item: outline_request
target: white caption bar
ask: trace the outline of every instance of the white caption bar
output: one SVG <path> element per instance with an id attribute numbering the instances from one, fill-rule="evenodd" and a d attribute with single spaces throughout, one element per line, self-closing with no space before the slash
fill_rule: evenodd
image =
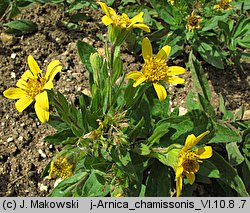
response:
<path id="1" fill-rule="evenodd" d="M 171 211 L 171 213 L 190 213 L 197 213 L 202 212 L 211 213 L 225 211 L 228 213 L 232 212 L 233 213 L 248 212 L 250 208 L 250 198 L 246 197 L 241 198 L 231 197 L 219 197 L 207 198 L 203 197 L 199 198 L 148 198 L 42 198 L 30 197 L 26 198 L 16 197 L 0 197 L 0 213 L 20 213 L 33 212 L 37 213 L 41 212 L 50 213 L 54 213 L 58 211 L 61 213 L 94 213 L 103 212 L 116 213 L 131 212 L 135 213 L 140 212 L 147 213 L 152 213 L 152 211 L 163 212 Z"/>

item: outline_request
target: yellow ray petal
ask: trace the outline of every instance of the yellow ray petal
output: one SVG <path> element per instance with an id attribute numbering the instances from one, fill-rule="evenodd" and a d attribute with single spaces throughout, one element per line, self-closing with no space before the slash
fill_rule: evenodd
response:
<path id="1" fill-rule="evenodd" d="M 50 75 L 51 75 L 56 67 L 60 64 L 59 60 L 54 60 L 50 62 L 47 67 L 45 75 L 46 80 L 48 80 Z"/>
<path id="2" fill-rule="evenodd" d="M 48 78 L 46 78 L 46 81 L 53 81 L 54 77 L 56 76 L 56 74 L 62 70 L 62 66 L 56 66 L 51 72 Z"/>
<path id="3" fill-rule="evenodd" d="M 31 72 L 35 75 L 39 74 L 40 72 L 41 74 L 41 71 L 37 63 L 34 58 L 30 55 L 28 57 L 28 64 Z"/>
<path id="4" fill-rule="evenodd" d="M 133 87 L 136 87 L 148 79 L 143 75 L 140 77 L 139 77 L 133 85 Z"/>
<path id="5" fill-rule="evenodd" d="M 208 134 L 211 132 L 208 130 L 207 131 L 203 133 L 196 137 L 198 138 L 195 140 L 197 140 L 196 144 Z"/>
<path id="6" fill-rule="evenodd" d="M 16 84 L 16 86 L 24 90 L 28 89 L 27 88 L 27 81 L 24 81 L 22 78 L 18 80 Z"/>
<path id="7" fill-rule="evenodd" d="M 185 81 L 185 79 L 177 77 L 172 76 L 168 76 L 165 81 L 166 83 L 173 84 L 183 84 Z"/>
<path id="8" fill-rule="evenodd" d="M 185 142 L 185 147 L 184 145 L 183 150 L 188 150 L 192 148 L 196 145 L 196 138 L 194 134 L 189 134 L 191 135 L 188 135 Z"/>
<path id="9" fill-rule="evenodd" d="M 48 96 L 46 91 L 45 91 L 41 93 L 36 96 L 35 109 L 38 119 L 43 123 L 47 122 L 49 119 L 49 107 Z"/>
<path id="10" fill-rule="evenodd" d="M 102 21 L 105 26 L 107 26 L 113 23 L 114 23 L 112 19 L 109 17 L 105 15 L 105 16 L 102 17 Z"/>
<path id="11" fill-rule="evenodd" d="M 150 29 L 147 25 L 143 24 L 135 24 L 134 23 L 133 28 L 138 28 L 144 30 L 145 32 L 150 33 Z"/>
<path id="12" fill-rule="evenodd" d="M 144 22 L 144 20 L 142 16 L 143 16 L 144 12 L 141 12 L 135 16 L 131 19 L 131 24 L 129 24 L 133 26 L 135 23 L 140 22 Z"/>
<path id="13" fill-rule="evenodd" d="M 22 80 L 27 81 L 29 79 L 34 79 L 37 77 L 35 76 L 34 76 L 32 72 L 29 70 L 27 70 L 22 74 L 21 79 L 24 79 Z"/>
<path id="14" fill-rule="evenodd" d="M 179 66 L 170 66 L 168 70 L 170 76 L 171 75 L 177 75 L 185 73 L 186 70 L 183 68 Z"/>
<path id="15" fill-rule="evenodd" d="M 178 177 L 182 175 L 183 171 L 183 167 L 182 166 L 178 166 L 176 170 L 176 177 Z"/>
<path id="16" fill-rule="evenodd" d="M 25 90 L 23 90 L 19 88 L 10 88 L 8 89 L 3 92 L 4 97 L 8 98 L 9 99 L 18 99 L 27 97 L 28 95 Z"/>
<path id="17" fill-rule="evenodd" d="M 147 37 L 143 39 L 142 44 L 142 53 L 144 60 L 145 61 L 150 59 L 151 57 L 152 59 L 153 54 L 152 50 L 152 46 L 150 41 Z"/>
<path id="18" fill-rule="evenodd" d="M 16 109 L 20 112 L 21 112 L 29 106 L 33 101 L 33 100 L 30 96 L 27 96 L 20 98 L 15 104 Z"/>
<path id="19" fill-rule="evenodd" d="M 51 90 L 54 86 L 52 81 L 48 81 L 48 83 L 47 81 L 43 88 L 44 89 Z"/>
<path id="20" fill-rule="evenodd" d="M 179 197 L 181 193 L 183 184 L 183 176 L 181 176 L 177 178 L 176 181 L 176 187 L 177 195 L 175 196 Z"/>
<path id="21" fill-rule="evenodd" d="M 144 76 L 142 72 L 138 71 L 133 71 L 129 72 L 126 76 L 126 78 L 136 80 L 141 77 Z"/>
<path id="22" fill-rule="evenodd" d="M 212 155 L 212 147 L 210 146 L 207 146 L 200 148 L 197 150 L 196 149 L 196 154 L 198 155 L 200 159 L 206 159 L 211 157 Z"/>
<path id="23" fill-rule="evenodd" d="M 192 185 L 194 183 L 195 179 L 195 174 L 191 173 L 187 174 L 186 175 L 186 176 L 188 180 L 188 182 Z"/>
<path id="24" fill-rule="evenodd" d="M 155 57 L 157 61 L 166 61 L 164 60 L 168 57 L 169 53 L 170 55 L 171 47 L 167 45 L 165 46 L 157 53 L 156 57 Z"/>
<path id="25" fill-rule="evenodd" d="M 105 3 L 101 2 L 97 2 L 101 7 L 105 14 L 110 17 L 109 8 Z"/>
<path id="26" fill-rule="evenodd" d="M 161 101 L 165 99 L 166 99 L 167 95 L 166 89 L 163 87 L 165 86 L 163 86 L 159 83 L 153 83 L 153 85 L 157 94 L 159 100 Z"/>

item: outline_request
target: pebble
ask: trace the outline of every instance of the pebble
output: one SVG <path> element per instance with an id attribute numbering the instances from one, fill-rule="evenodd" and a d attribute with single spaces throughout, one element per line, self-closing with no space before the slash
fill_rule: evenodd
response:
<path id="1" fill-rule="evenodd" d="M 14 141 L 14 139 L 10 137 L 10 138 L 7 139 L 7 141 L 8 143 Z"/>
<path id="2" fill-rule="evenodd" d="M 48 191 L 48 186 L 44 185 L 40 183 L 38 183 L 38 184 L 40 191 Z"/>
<path id="3" fill-rule="evenodd" d="M 15 58 L 17 54 L 16 53 L 12 53 L 11 56 L 12 59 L 16 59 Z"/>
<path id="4" fill-rule="evenodd" d="M 40 157 L 46 158 L 46 154 L 42 151 L 44 150 L 38 149 L 38 153 L 42 156 Z"/>
<path id="5" fill-rule="evenodd" d="M 16 76 L 15 72 L 11 72 L 11 78 L 16 78 Z"/>
<path id="6" fill-rule="evenodd" d="M 18 141 L 23 141 L 23 136 L 19 136 L 18 139 Z"/>

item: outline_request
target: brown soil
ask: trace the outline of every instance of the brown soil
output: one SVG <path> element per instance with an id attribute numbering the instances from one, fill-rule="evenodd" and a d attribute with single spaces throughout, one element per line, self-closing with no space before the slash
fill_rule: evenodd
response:
<path id="1" fill-rule="evenodd" d="M 42 139 L 47 135 L 53 133 L 54 129 L 47 124 L 42 124 L 36 119 L 30 117 L 29 113 L 33 111 L 33 105 L 22 113 L 18 113 L 14 107 L 15 101 L 6 99 L 2 95 L 3 91 L 10 87 L 14 87 L 16 82 L 27 68 L 27 57 L 30 53 L 35 58 L 44 70 L 49 62 L 54 59 L 59 59 L 63 66 L 63 70 L 55 83 L 55 89 L 62 93 L 71 101 L 78 97 L 83 89 L 87 88 L 88 75 L 83 64 L 81 63 L 76 50 L 76 40 L 83 40 L 88 42 L 102 51 L 101 46 L 102 43 L 96 35 L 105 33 L 106 29 L 100 21 L 102 13 L 98 13 L 98 11 L 88 10 L 83 11 L 92 18 L 88 22 L 84 21 L 80 22 L 81 29 L 78 31 L 72 31 L 61 25 L 61 23 L 68 20 L 69 15 L 65 13 L 63 8 L 53 5 L 41 5 L 37 4 L 28 8 L 20 15 L 15 19 L 28 19 L 37 23 L 39 27 L 38 32 L 29 35 L 8 37 L 6 43 L 6 35 L 2 33 L 0 39 L 0 107 L 1 124 L 0 131 L 0 196 L 46 196 L 51 191 L 53 184 L 51 180 L 41 178 L 41 174 L 46 165 L 60 148 L 47 143 Z M 247 79 L 242 79 L 236 75 L 237 71 L 233 69 L 228 70 L 216 71 L 209 69 L 209 80 L 213 93 L 214 106 L 218 106 L 218 93 L 222 93 L 226 100 L 227 107 L 233 110 L 237 110 L 244 103 L 249 110 L 249 89 Z M 186 84 L 182 87 L 170 86 L 169 90 L 173 106 L 182 106 L 183 114 L 185 111 L 185 97 L 187 93 L 192 87 L 192 81 L 190 72 L 186 72 L 183 77 L 186 78 Z M 126 52 L 122 56 L 125 61 L 125 70 L 130 71 L 138 69 L 141 64 L 133 55 Z M 3 19 L 0 23 L 0 33 L 3 30 L 2 23 L 7 21 Z"/>

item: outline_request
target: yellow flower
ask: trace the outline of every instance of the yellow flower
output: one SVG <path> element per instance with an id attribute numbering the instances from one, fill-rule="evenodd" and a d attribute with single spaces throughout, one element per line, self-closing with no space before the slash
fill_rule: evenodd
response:
<path id="1" fill-rule="evenodd" d="M 49 120 L 49 104 L 47 92 L 46 90 L 49 90 L 53 88 L 53 80 L 55 76 L 62 68 L 62 66 L 58 66 L 60 62 L 57 60 L 50 62 L 47 68 L 45 75 L 43 75 L 37 63 L 33 57 L 30 54 L 28 57 L 28 65 L 30 70 L 25 71 L 21 77 L 16 84 L 17 88 L 10 88 L 4 91 L 3 94 L 6 98 L 13 99 L 19 99 L 15 104 L 16 109 L 21 112 L 25 109 L 35 100 L 35 111 L 39 119 L 43 124 Z"/>
<path id="2" fill-rule="evenodd" d="M 203 162 L 199 159 L 206 159 L 211 157 L 212 155 L 212 148 L 211 146 L 207 146 L 193 150 L 192 148 L 206 135 L 210 133 L 207 131 L 196 137 L 192 134 L 187 136 L 186 141 L 184 146 L 181 150 L 178 157 L 178 161 L 176 171 L 176 185 L 177 197 L 179 197 L 181 193 L 182 189 L 183 181 L 183 177 L 186 176 L 189 183 L 193 184 L 195 180 L 195 173 L 198 172 L 199 168 L 199 163 Z"/>
<path id="3" fill-rule="evenodd" d="M 175 0 L 168 0 L 168 1 L 172 6 L 175 2 Z"/>
<path id="4" fill-rule="evenodd" d="M 142 40 L 142 54 L 145 62 L 142 68 L 142 71 L 133 71 L 127 74 L 126 78 L 135 80 L 134 87 L 136 87 L 145 81 L 152 82 L 155 90 L 160 101 L 164 100 L 168 96 L 165 87 L 160 83 L 163 82 L 173 84 L 183 84 L 185 79 L 174 76 L 177 75 L 182 74 L 186 71 L 184 68 L 177 66 L 170 66 L 170 67 L 166 64 L 165 60 L 168 56 L 171 50 L 171 47 L 167 45 L 162 48 L 157 54 L 156 56 L 153 55 L 152 48 L 150 40 L 147 37 Z"/>
<path id="5" fill-rule="evenodd" d="M 197 29 L 202 27 L 199 25 L 202 21 L 203 20 L 199 17 L 201 16 L 196 15 L 194 10 L 191 14 L 191 15 L 188 16 L 187 20 L 187 24 L 186 26 L 189 31 L 194 29 L 197 28 Z"/>
<path id="6" fill-rule="evenodd" d="M 51 178 L 53 174 L 54 174 L 63 179 L 65 179 L 69 177 L 73 174 L 73 169 L 74 165 L 68 162 L 69 161 L 65 158 L 60 158 L 55 161 L 52 161 L 50 167 L 50 168 L 49 178 Z"/>
<path id="7" fill-rule="evenodd" d="M 223 11 L 226 10 L 231 10 L 232 9 L 230 3 L 233 1 L 231 0 L 223 0 L 219 1 L 216 5 L 214 5 L 213 9 L 217 9 L 218 8 Z"/>
<path id="8" fill-rule="evenodd" d="M 147 25 L 143 24 L 144 20 L 142 16 L 143 16 L 144 13 L 142 12 L 130 19 L 127 14 L 123 13 L 121 14 L 123 15 L 118 15 L 114 10 L 113 8 L 109 7 L 104 3 L 102 2 L 98 2 L 102 9 L 106 15 L 102 17 L 102 20 L 103 24 L 107 26 L 112 24 L 113 25 L 122 29 L 127 29 L 129 30 L 133 28 L 139 28 L 147 32 L 150 32 L 150 28 Z"/>

